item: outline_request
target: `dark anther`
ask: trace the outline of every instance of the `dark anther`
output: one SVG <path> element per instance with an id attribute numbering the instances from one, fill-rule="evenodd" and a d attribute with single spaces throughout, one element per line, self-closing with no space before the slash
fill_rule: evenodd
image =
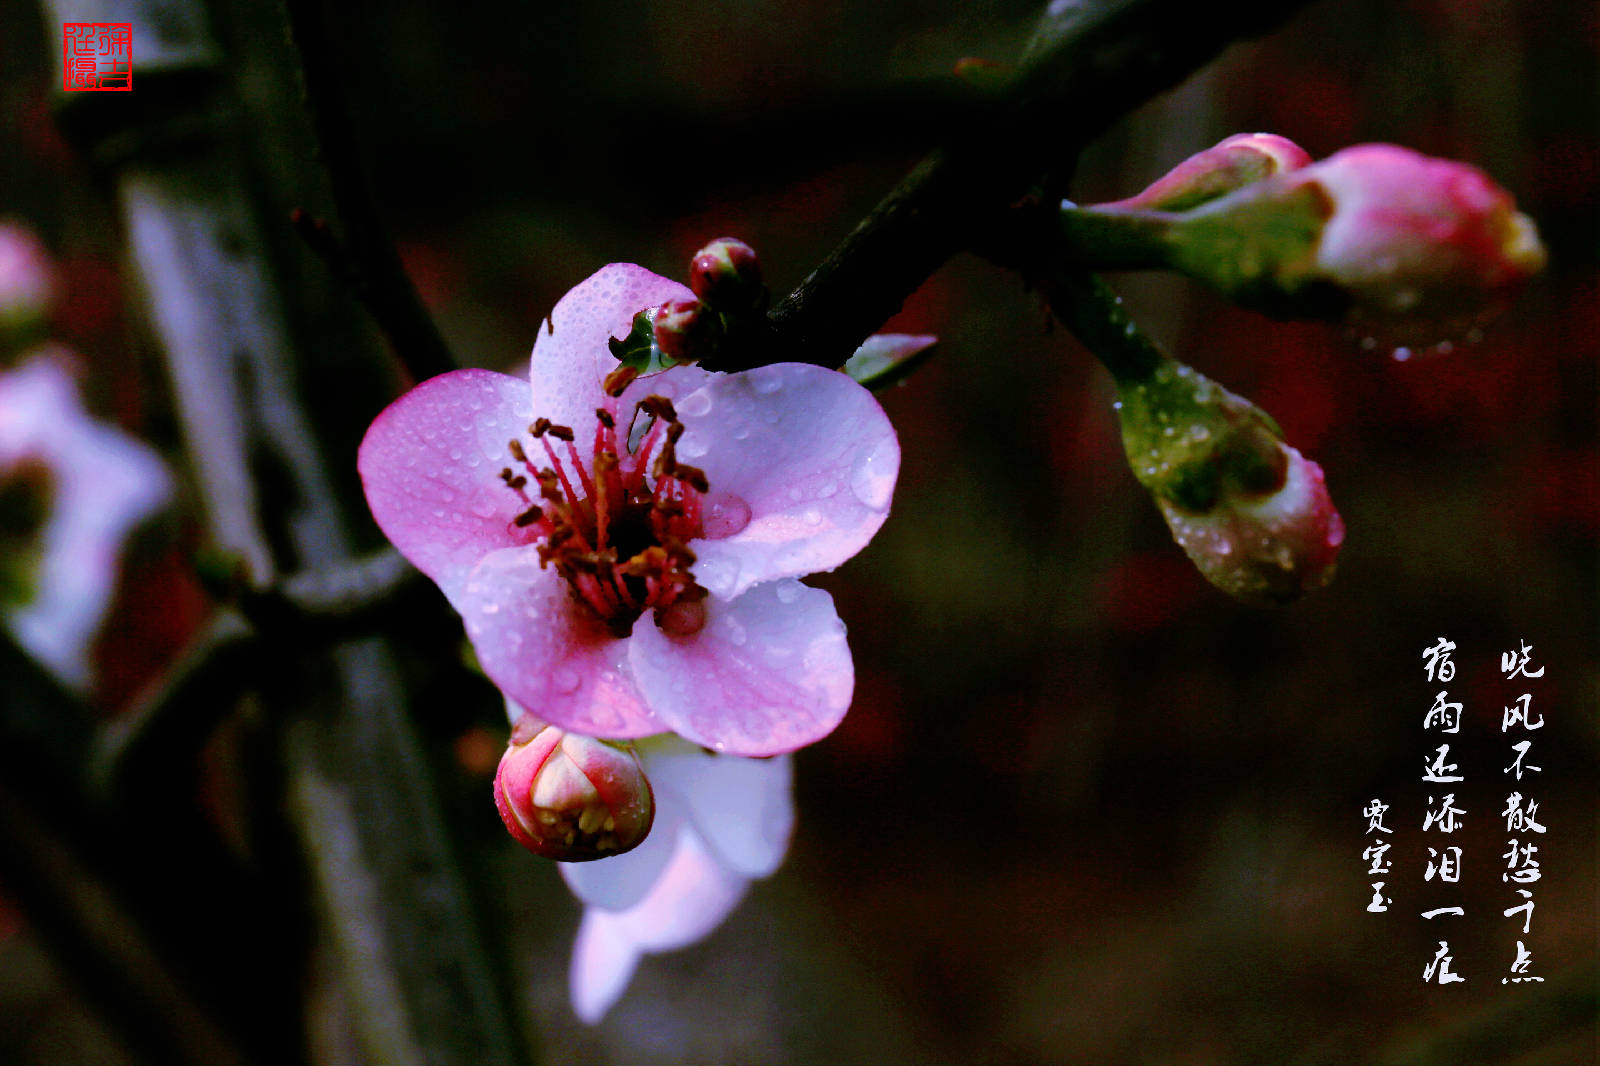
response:
<path id="1" fill-rule="evenodd" d="M 514 459 L 520 462 L 526 463 L 527 457 L 520 440 L 512 439 L 509 443 L 509 450 Z"/>
<path id="2" fill-rule="evenodd" d="M 615 428 L 615 421 L 610 412 L 602 408 L 596 410 L 596 418 L 607 430 Z"/>
<path id="3" fill-rule="evenodd" d="M 624 366 L 619 366 L 608 374 L 603 383 L 603 387 L 606 394 L 614 398 L 619 397 L 638 376 L 638 371 L 632 367 Z"/>
<path id="4" fill-rule="evenodd" d="M 571 428 L 560 425 L 550 424 L 548 428 L 549 435 L 565 442 L 572 442 L 574 439 L 574 432 Z"/>
<path id="5" fill-rule="evenodd" d="M 535 438 L 542 437 L 551 428 L 552 424 L 548 418 L 544 417 L 540 417 L 529 427 L 529 431 Z"/>
<path id="6" fill-rule="evenodd" d="M 543 514 L 542 510 L 535 505 L 516 517 L 514 523 L 518 528 L 525 527 L 538 521 L 542 518 Z"/>
<path id="7" fill-rule="evenodd" d="M 652 394 L 639 403 L 638 408 L 648 414 L 664 418 L 669 422 L 676 422 L 677 418 L 674 406 L 670 400 L 663 396 Z"/>

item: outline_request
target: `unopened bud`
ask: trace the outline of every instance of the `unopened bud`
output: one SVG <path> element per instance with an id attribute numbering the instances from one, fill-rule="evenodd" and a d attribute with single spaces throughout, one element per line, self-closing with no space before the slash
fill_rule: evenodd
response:
<path id="1" fill-rule="evenodd" d="M 1276 423 L 1264 411 L 1192 370 L 1169 360 L 1140 382 L 1119 384 L 1119 410 L 1125 449 L 1136 476 L 1152 494 L 1177 541 L 1208 581 L 1236 598 L 1257 605 L 1281 605 L 1326 585 L 1332 577 L 1345 530 L 1328 494 L 1320 467 L 1286 444 Z"/>
<path id="2" fill-rule="evenodd" d="M 653 793 L 631 744 L 609 741 L 564 731 L 527 714 L 517 723 L 495 778 L 495 799 L 502 819 L 513 838 L 534 853 L 567 863 L 611 857 L 631 850 L 646 838 L 654 818 Z"/>
<path id="3" fill-rule="evenodd" d="M 38 337 L 52 297 L 53 281 L 49 256 L 38 238 L 25 226 L 0 220 L 0 349 L 21 347 Z"/>
<path id="4" fill-rule="evenodd" d="M 1173 233 L 1176 264 L 1245 304 L 1274 313 L 1324 315 L 1332 310 L 1358 329 L 1381 333 L 1394 342 L 1428 344 L 1462 335 L 1500 313 L 1546 259 L 1532 220 L 1516 211 L 1513 197 L 1476 168 L 1459 162 L 1430 158 L 1397 146 L 1376 144 L 1351 147 L 1310 166 L 1247 187 L 1195 210 Z"/>
<path id="5" fill-rule="evenodd" d="M 718 311 L 735 314 L 764 311 L 769 298 L 756 254 L 746 243 L 733 238 L 719 238 L 698 251 L 691 261 L 690 288 L 706 304 Z"/>
<path id="6" fill-rule="evenodd" d="M 1268 133 L 1236 134 L 1188 158 L 1134 197 L 1097 207 L 1136 208 L 1166 211 L 1184 211 L 1224 195 L 1251 183 L 1306 166 L 1312 162 L 1311 156 L 1287 138 Z"/>
<path id="7" fill-rule="evenodd" d="M 1459 162 L 1430 158 L 1390 144 L 1350 147 L 1322 161 L 1257 180 L 1182 212 L 1124 205 L 1062 206 L 1062 235 L 1076 262 L 1092 268 L 1171 268 L 1201 280 L 1239 304 L 1280 317 L 1342 319 L 1354 327 L 1397 344 L 1426 345 L 1466 335 L 1502 311 L 1546 259 L 1533 222 L 1515 209 L 1513 198 L 1476 168 Z"/>
<path id="8" fill-rule="evenodd" d="M 723 334 L 719 316 L 699 300 L 671 300 L 655 310 L 652 321 L 656 345 L 664 355 L 679 362 L 697 361 L 710 355 Z"/>

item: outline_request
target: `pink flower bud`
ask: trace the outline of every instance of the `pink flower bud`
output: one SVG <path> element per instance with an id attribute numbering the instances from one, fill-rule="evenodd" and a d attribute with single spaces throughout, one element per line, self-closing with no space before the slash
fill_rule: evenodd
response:
<path id="1" fill-rule="evenodd" d="M 1098 207 L 1183 211 L 1233 191 L 1245 185 L 1311 164 L 1311 156 L 1288 138 L 1269 133 L 1235 134 L 1214 146 L 1191 156 L 1134 197 Z"/>
<path id="2" fill-rule="evenodd" d="M 1285 179 L 1293 185 L 1314 184 L 1329 200 L 1333 208 L 1315 249 L 1315 272 L 1348 293 L 1353 301 L 1348 317 L 1357 327 L 1372 325 L 1402 339 L 1427 343 L 1464 331 L 1503 310 L 1528 279 L 1542 268 L 1546 257 L 1532 220 L 1516 211 L 1513 197 L 1474 166 L 1430 157 L 1393 145 L 1369 144 L 1348 148 Z"/>
<path id="3" fill-rule="evenodd" d="M 765 310 L 768 296 L 756 254 L 746 243 L 733 238 L 719 238 L 698 251 L 691 261 L 690 286 L 696 296 L 714 309 L 734 314 Z"/>
<path id="4" fill-rule="evenodd" d="M 715 312 L 698 300 L 680 300 L 671 300 L 657 309 L 653 318 L 654 338 L 662 353 L 679 362 L 697 361 L 709 355 L 721 336 L 722 330 L 721 321 Z"/>
<path id="5" fill-rule="evenodd" d="M 565 862 L 582 862 L 626 853 L 646 838 L 654 818 L 653 793 L 631 744 L 604 740 L 565 731 L 526 714 L 515 727 L 495 778 L 495 799 L 502 819 L 513 838 L 535 854 Z"/>

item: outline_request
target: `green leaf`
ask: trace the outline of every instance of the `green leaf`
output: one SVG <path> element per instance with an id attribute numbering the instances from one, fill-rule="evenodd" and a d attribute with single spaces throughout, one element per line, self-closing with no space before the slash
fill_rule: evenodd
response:
<path id="1" fill-rule="evenodd" d="M 654 373 L 684 364 L 662 351 L 656 342 L 654 328 L 655 307 L 638 312 L 634 317 L 631 332 L 623 339 L 609 338 L 608 343 L 611 352 L 621 364 L 636 370 L 642 375 Z"/>
<path id="2" fill-rule="evenodd" d="M 868 389 L 878 390 L 903 380 L 932 353 L 937 337 L 931 335 L 875 334 L 867 339 L 840 369 Z"/>

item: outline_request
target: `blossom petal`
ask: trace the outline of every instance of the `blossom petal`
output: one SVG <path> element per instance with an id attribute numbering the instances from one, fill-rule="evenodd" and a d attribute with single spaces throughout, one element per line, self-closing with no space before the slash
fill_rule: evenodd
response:
<path id="1" fill-rule="evenodd" d="M 618 912 L 587 907 L 576 941 L 569 981 L 574 1010 L 588 1025 L 597 1023 L 625 990 L 641 952 L 661 952 L 679 949 L 706 937 L 733 911 L 743 897 L 749 881 L 717 864 L 693 830 L 683 824 L 676 835 L 670 864 L 645 898 L 634 907 Z"/>
<path id="2" fill-rule="evenodd" d="M 718 525 L 708 521 L 707 537 L 693 542 L 696 579 L 716 596 L 731 600 L 760 582 L 834 569 L 864 547 L 886 519 L 901 459 L 898 441 L 886 415 L 869 392 L 842 373 L 804 364 L 778 364 L 736 374 L 710 375 L 702 387 L 675 402 L 686 431 L 676 448 L 679 459 L 702 468 L 709 482 L 708 514 L 736 514 Z"/>
<path id="3" fill-rule="evenodd" d="M 473 565 L 487 552 L 517 544 L 511 521 L 525 508 L 519 497 L 499 480 L 496 472 L 514 464 L 507 449 L 510 440 L 524 431 L 532 416 L 527 385 L 515 377 L 471 368 L 428 379 L 395 401 L 374 421 L 360 447 L 358 465 L 369 505 L 380 528 L 405 557 L 441 586 L 451 600 Z"/>
<path id="4" fill-rule="evenodd" d="M 740 902 L 748 886 L 748 880 L 720 866 L 691 827 L 685 824 L 679 827 L 671 860 L 651 891 L 639 904 L 623 912 L 613 912 L 619 927 L 636 946 L 649 953 L 676 950 L 704 938 L 718 926 Z"/>
<path id="5" fill-rule="evenodd" d="M 484 672 L 510 698 L 544 721 L 572 731 L 605 738 L 630 738 L 661 732 L 665 728 L 642 702 L 631 674 L 626 642 L 613 636 L 587 607 L 574 601 L 566 581 L 552 568 L 542 568 L 534 545 L 492 551 L 463 579 L 457 591 L 444 590 L 461 615 Z"/>
<path id="6" fill-rule="evenodd" d="M 536 415 L 573 428 L 579 441 L 591 440 L 595 424 L 595 409 L 606 401 L 602 386 L 605 376 L 619 364 L 609 351 L 608 339 L 628 336 L 635 313 L 677 299 L 694 300 L 693 293 L 683 285 L 632 264 L 616 263 L 603 267 L 563 296 L 551 313 L 546 326 L 540 330 L 532 353 L 530 373 Z"/>
<path id="7" fill-rule="evenodd" d="M 597 1025 L 624 992 L 637 966 L 641 952 L 629 938 L 615 914 L 589 907 L 585 911 L 574 945 L 569 977 L 569 993 L 574 1012 L 586 1024 Z"/>
<path id="8" fill-rule="evenodd" d="M 558 868 L 574 895 L 592 908 L 607 911 L 622 911 L 637 905 L 657 882 L 674 853 L 679 828 L 687 805 L 684 796 L 651 782 L 655 793 L 656 815 L 649 835 L 633 850 L 613 857 L 580 863 L 558 863 Z"/>
<path id="9" fill-rule="evenodd" d="M 754 878 L 768 877 L 780 866 L 786 853 L 796 817 L 792 794 L 792 760 L 786 755 L 763 760 L 713 754 L 673 736 L 649 739 L 640 746 L 640 756 L 654 788 L 685 800 L 687 817 L 715 858 L 723 865 L 744 876 Z"/>
<path id="10" fill-rule="evenodd" d="M 682 736 L 723 753 L 757 756 L 781 754 L 814 742 L 833 731 L 848 709 L 853 687 L 853 668 L 842 625 L 828 593 L 786 579 L 757 586 L 731 603 L 708 597 L 705 627 L 689 637 L 669 636 L 645 618 L 635 627 L 630 642 L 633 675 L 650 708 L 665 725 Z"/>

